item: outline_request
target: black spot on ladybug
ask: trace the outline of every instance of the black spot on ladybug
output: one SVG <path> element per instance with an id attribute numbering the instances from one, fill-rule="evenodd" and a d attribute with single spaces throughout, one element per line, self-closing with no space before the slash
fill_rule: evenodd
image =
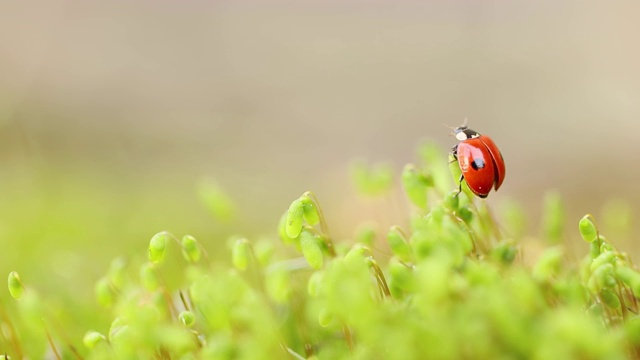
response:
<path id="1" fill-rule="evenodd" d="M 474 170 L 478 170 L 481 169 L 485 167 L 485 163 L 483 159 L 479 158 L 475 158 L 471 164 L 471 166 Z"/>

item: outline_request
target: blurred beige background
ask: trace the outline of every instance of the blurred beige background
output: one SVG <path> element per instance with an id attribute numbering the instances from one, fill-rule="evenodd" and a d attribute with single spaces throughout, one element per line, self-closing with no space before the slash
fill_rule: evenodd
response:
<path id="1" fill-rule="evenodd" d="M 639 199 L 640 69 L 640 4 L 636 1 L 310 1 L 100 1 L 54 0 L 26 2 L 8 0 L 0 4 L 0 232 L 3 266 L 19 266 L 21 261 L 52 256 L 61 277 L 81 255 L 97 252 L 111 256 L 144 250 L 152 233 L 166 228 L 178 234 L 190 232 L 211 244 L 252 224 L 250 236 L 273 233 L 280 213 L 302 192 L 312 188 L 322 200 L 333 228 L 342 237 L 352 236 L 354 225 L 385 204 L 357 200 L 348 177 L 348 162 L 355 157 L 391 162 L 398 169 L 415 159 L 414 150 L 422 138 L 434 139 L 445 151 L 455 143 L 442 123 L 457 125 L 468 116 L 471 127 L 494 138 L 507 160 L 507 177 L 501 190 L 488 199 L 498 204 L 508 198 L 522 202 L 534 220 L 540 217 L 540 198 L 550 188 L 558 189 L 567 201 L 570 225 L 586 212 L 598 213 L 606 199 L 621 197 L 633 205 Z M 231 225 L 212 221 L 194 196 L 193 185 L 203 175 L 215 177 L 238 202 L 243 218 Z M 107 265 L 98 261 L 96 273 Z"/>

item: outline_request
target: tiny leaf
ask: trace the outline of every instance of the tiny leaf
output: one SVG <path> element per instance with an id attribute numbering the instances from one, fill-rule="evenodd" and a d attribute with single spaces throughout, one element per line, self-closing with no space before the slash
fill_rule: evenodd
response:
<path id="1" fill-rule="evenodd" d="M 17 300 L 21 298 L 24 292 L 24 286 L 17 272 L 14 271 L 9 274 L 8 279 L 8 288 L 10 293 L 13 298 Z"/>
<path id="2" fill-rule="evenodd" d="M 181 241 L 182 249 L 182 254 L 185 259 L 191 263 L 196 263 L 200 261 L 201 255 L 201 250 L 199 245 L 197 241 L 193 236 L 189 235 L 184 235 Z"/>
<path id="3" fill-rule="evenodd" d="M 597 229 L 595 225 L 591 219 L 591 215 L 588 214 L 579 220 L 579 230 L 582 237 L 585 242 L 592 243 L 597 239 L 598 235 Z"/>
<path id="4" fill-rule="evenodd" d="M 182 324 L 187 327 L 191 327 L 194 325 L 195 321 L 195 315 L 190 311 L 181 311 L 179 315 L 179 319 Z"/>
<path id="5" fill-rule="evenodd" d="M 249 262 L 250 256 L 250 252 L 248 240 L 242 238 L 235 241 L 232 251 L 232 262 L 234 266 L 239 270 L 243 271 L 247 269 Z"/>
<path id="6" fill-rule="evenodd" d="M 323 264 L 323 257 L 321 248 L 318 244 L 316 236 L 308 230 L 303 230 L 300 234 L 300 244 L 303 255 L 309 264 L 312 268 L 317 269 L 321 268 Z"/>
<path id="7" fill-rule="evenodd" d="M 315 225 L 320 222 L 320 218 L 319 213 L 317 207 L 315 203 L 310 196 L 310 192 L 306 192 L 300 199 L 303 206 L 303 212 L 304 220 L 310 225 Z"/>
<path id="8" fill-rule="evenodd" d="M 160 263 L 163 259 L 165 255 L 166 241 L 169 236 L 169 232 L 164 231 L 154 235 L 150 241 L 148 250 L 149 260 L 154 263 Z"/>
<path id="9" fill-rule="evenodd" d="M 94 348 L 100 343 L 104 341 L 106 341 L 106 337 L 100 333 L 95 331 L 89 331 L 84 335 L 83 340 L 83 342 L 85 346 L 89 349 L 93 349 Z"/>
<path id="10" fill-rule="evenodd" d="M 291 204 L 288 211 L 287 216 L 286 223 L 285 227 L 287 236 L 291 238 L 297 238 L 302 230 L 303 224 L 304 215 L 303 202 L 299 199 L 295 199 Z"/>

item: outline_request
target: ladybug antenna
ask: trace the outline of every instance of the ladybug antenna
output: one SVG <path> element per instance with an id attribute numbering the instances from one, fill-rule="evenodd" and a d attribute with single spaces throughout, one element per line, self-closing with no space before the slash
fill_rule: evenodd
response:
<path id="1" fill-rule="evenodd" d="M 464 129 L 462 130 L 467 129 L 468 118 L 465 117 L 463 124 L 459 126 L 453 127 L 449 125 L 445 124 L 442 125 L 450 129 L 455 132 L 457 130 Z"/>
<path id="2" fill-rule="evenodd" d="M 455 127 L 445 124 L 443 124 L 443 126 L 451 130 L 451 132 L 449 132 L 449 135 L 450 137 L 455 135 L 455 133 L 458 128 L 459 127 Z"/>

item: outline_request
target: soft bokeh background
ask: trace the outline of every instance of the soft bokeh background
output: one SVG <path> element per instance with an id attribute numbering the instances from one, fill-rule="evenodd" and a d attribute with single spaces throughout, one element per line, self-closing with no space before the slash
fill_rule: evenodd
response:
<path id="1" fill-rule="evenodd" d="M 402 221 L 397 213 L 387 214 L 387 202 L 358 200 L 348 176 L 348 163 L 355 157 L 390 162 L 398 170 L 415 159 L 415 149 L 422 139 L 433 139 L 445 151 L 455 143 L 442 124 L 457 125 L 467 116 L 473 128 L 494 138 L 506 158 L 508 173 L 502 189 L 487 200 L 498 205 L 509 198 L 522 203 L 531 218 L 531 232 L 536 235 L 542 197 L 547 190 L 556 188 L 567 202 L 569 225 L 587 211 L 598 215 L 604 203 L 615 198 L 633 205 L 639 200 L 640 68 L 640 4 L 636 1 L 354 1 L 148 1 L 8 0 L 0 3 L 0 274 L 17 269 L 26 281 L 45 289 L 65 282 L 79 285 L 74 297 L 92 297 L 90 285 L 117 255 L 145 254 L 149 238 L 159 230 L 193 234 L 213 252 L 224 256 L 226 236 L 239 232 L 251 237 L 274 235 L 279 215 L 305 190 L 314 190 L 323 204 L 333 231 L 341 238 L 351 237 L 358 222 L 377 216 L 387 222 Z M 240 218 L 226 225 L 212 218 L 196 197 L 195 185 L 202 176 L 213 177 L 237 202 Z M 621 238 L 622 245 L 638 257 L 631 242 Z"/>

